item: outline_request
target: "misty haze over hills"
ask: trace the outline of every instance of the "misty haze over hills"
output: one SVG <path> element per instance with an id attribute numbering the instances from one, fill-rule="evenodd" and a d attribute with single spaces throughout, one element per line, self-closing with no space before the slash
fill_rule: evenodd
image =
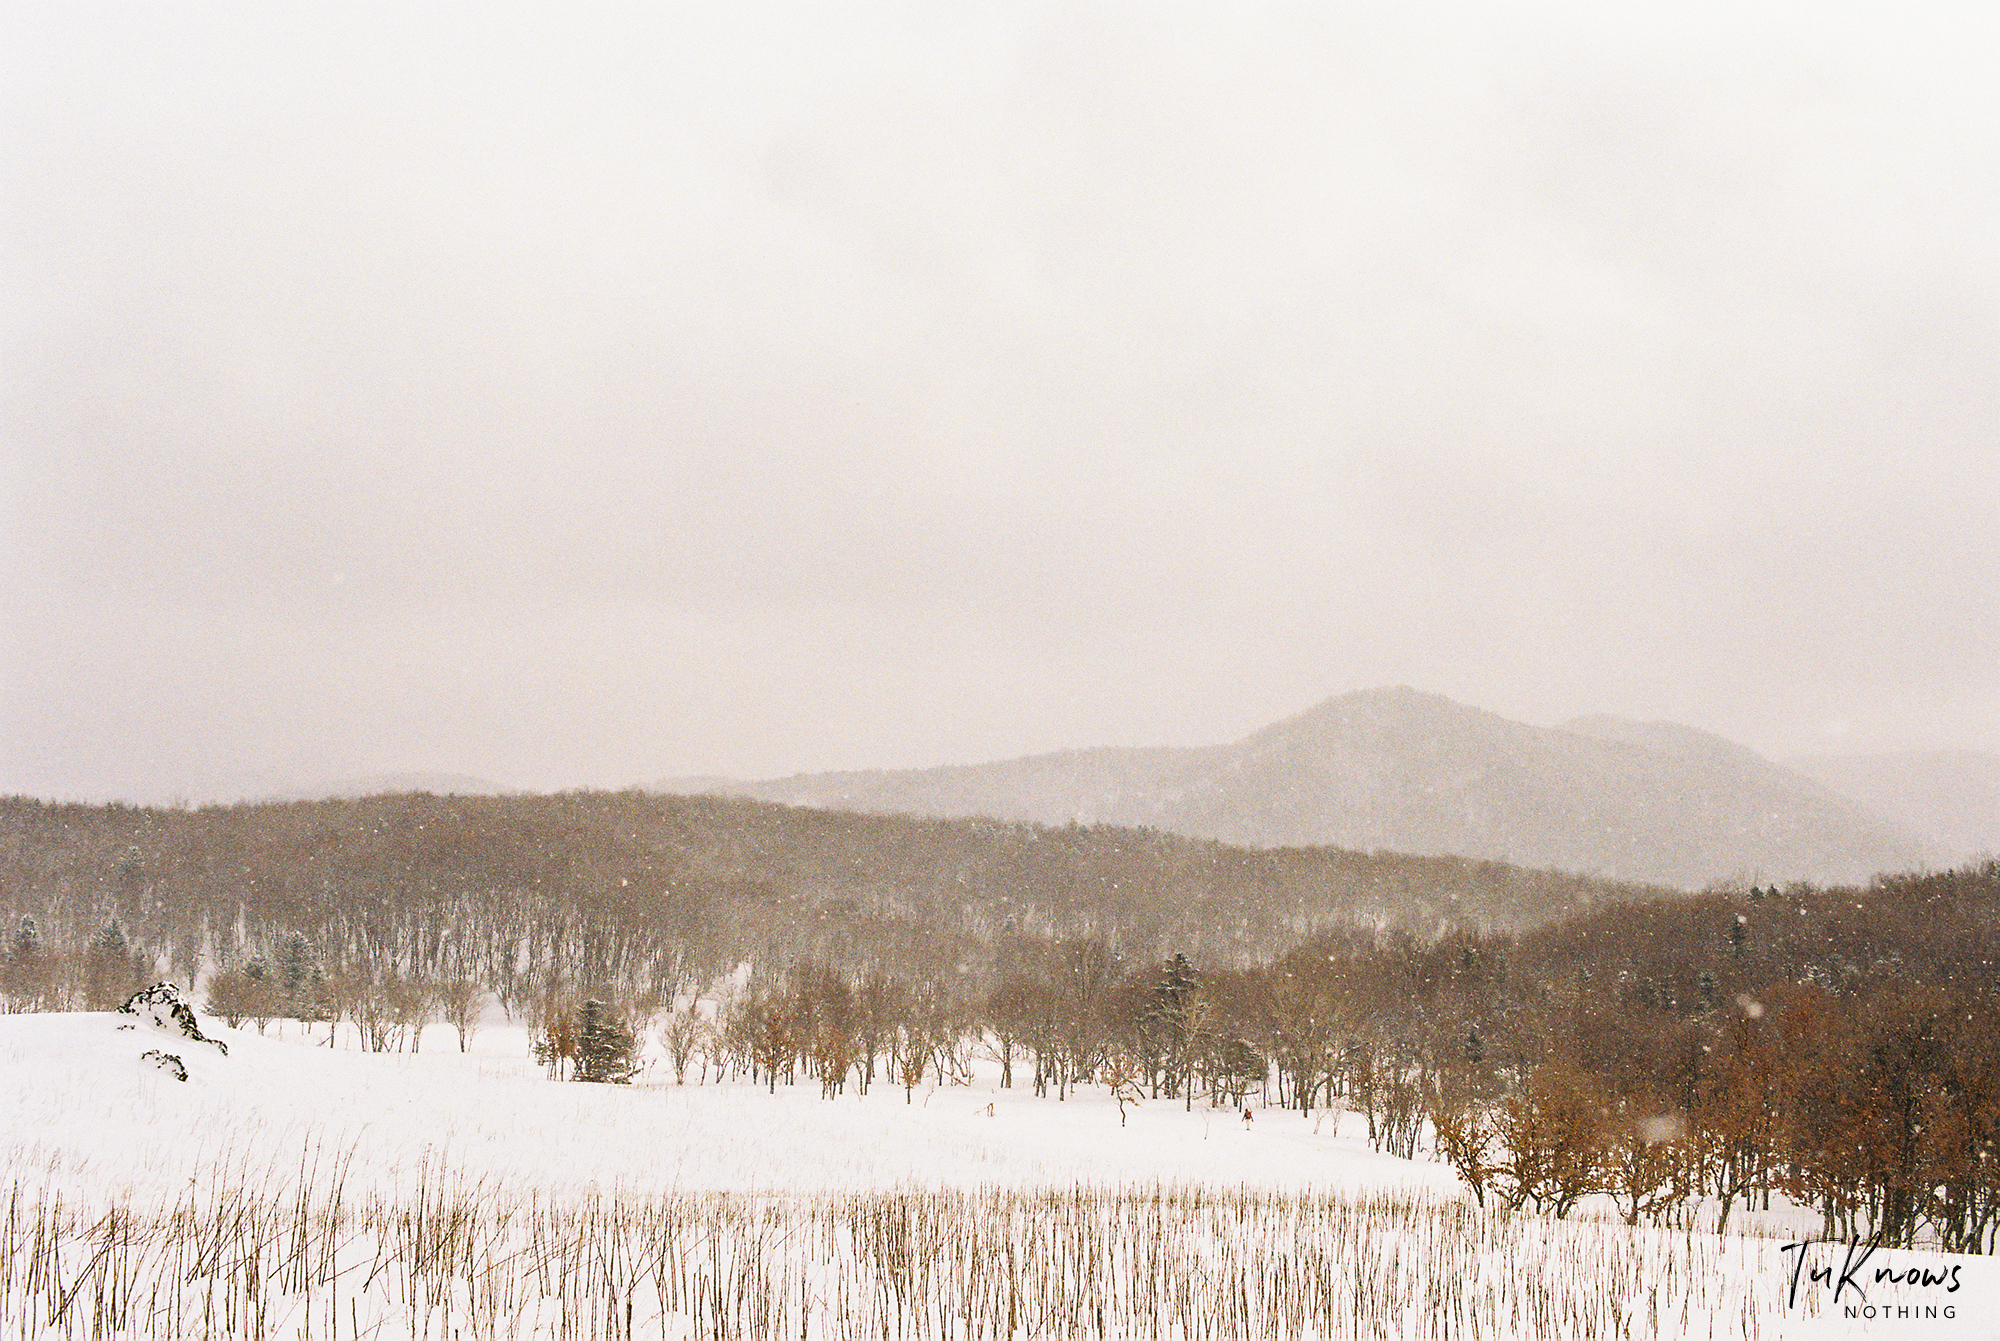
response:
<path id="1" fill-rule="evenodd" d="M 1941 751 L 1851 755 L 1812 755 L 1786 759 L 1787 766 L 1913 830 L 1933 838 L 1954 860 L 2000 853 L 2000 756 L 1976 751 Z"/>
<path id="2" fill-rule="evenodd" d="M 1727 740 L 1689 727 L 1593 715 L 1544 729 L 1402 686 L 1344 694 L 1232 743 L 1198 748 L 1097 748 L 983 764 L 913 770 L 840 772 L 754 782 L 709 778 L 665 779 L 660 790 L 736 795 L 805 806 L 885 813 L 1147 826 L 1251 846 L 1329 845 L 1490 859 L 1692 887 L 1720 880 L 1845 882 L 1962 855 L 1814 781 Z"/>

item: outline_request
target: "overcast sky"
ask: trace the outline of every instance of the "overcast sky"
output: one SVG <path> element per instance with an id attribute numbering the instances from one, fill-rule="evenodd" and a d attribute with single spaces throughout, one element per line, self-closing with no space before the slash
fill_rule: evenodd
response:
<path id="1" fill-rule="evenodd" d="M 1542 725 L 1594 711 L 1693 723 L 1771 753 L 2000 746 L 2000 31 L 1992 5 L 1415 4 L 765 3 L 552 6 L 7 3 L 0 10 L 0 563 L 0 792 L 80 798 L 230 798 L 360 773 L 445 769 L 537 789 L 987 759 L 1082 745 L 1220 742 L 1349 689 L 1401 682 Z"/>

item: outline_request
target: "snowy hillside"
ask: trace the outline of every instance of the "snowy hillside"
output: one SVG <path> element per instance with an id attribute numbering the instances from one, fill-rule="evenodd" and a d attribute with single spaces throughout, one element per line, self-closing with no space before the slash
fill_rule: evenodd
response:
<path id="1" fill-rule="evenodd" d="M 1102 1088 L 1061 1103 L 983 1077 L 971 1085 L 820 1099 L 817 1086 L 675 1085 L 657 1066 L 632 1087 L 553 1083 L 530 1061 L 519 1029 L 489 1028 L 473 1053 L 368 1054 L 203 1022 L 229 1053 L 103 1014 L 0 1016 L 0 1141 L 12 1202 L 0 1233 L 0 1335 L 735 1336 L 1023 1335 L 1785 1336 L 1870 1334 L 1865 1319 L 1847 1323 L 1810 1282 L 1787 1308 L 1782 1240 L 1634 1231 L 1597 1217 L 1563 1223 L 1479 1210 L 1442 1165 L 1377 1155 L 1333 1118 L 1263 1108 L 1252 1118 L 1160 1100 L 1120 1109 Z M 1956 1315 L 1925 1322 L 1923 1336 L 1991 1336 L 2000 1294 L 1985 1260 L 1896 1252 L 1894 1265 L 1962 1266 L 1958 1291 L 1910 1290 Z M 156 1049 L 183 1059 L 185 1082 L 141 1057 Z M 1898 1297 L 1870 1281 L 1871 1300 Z"/>

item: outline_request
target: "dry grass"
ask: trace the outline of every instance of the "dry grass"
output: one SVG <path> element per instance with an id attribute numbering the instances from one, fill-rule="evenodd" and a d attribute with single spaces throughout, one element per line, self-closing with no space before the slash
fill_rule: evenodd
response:
<path id="1" fill-rule="evenodd" d="M 13 1188 L 0 1221 L 0 1312 L 6 1337 L 327 1337 L 777 1338 L 1368 1337 L 1389 1338 L 1755 1336 L 1771 1322 L 1766 1244 L 1701 1235 L 1668 1235 L 1483 1212 L 1469 1203 L 1186 1188 L 949 1191 L 761 1196 L 702 1194 L 524 1200 L 422 1171 L 412 1192 L 397 1200 L 347 1198 L 338 1161 L 278 1193 L 241 1185 L 186 1195 L 170 1208 L 84 1210 Z"/>

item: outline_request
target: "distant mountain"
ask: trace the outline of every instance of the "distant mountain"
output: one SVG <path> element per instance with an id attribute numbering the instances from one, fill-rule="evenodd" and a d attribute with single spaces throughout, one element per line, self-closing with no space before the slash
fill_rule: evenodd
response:
<path id="1" fill-rule="evenodd" d="M 262 799 L 274 801 L 303 801 L 358 798 L 377 795 L 424 793 L 436 795 L 495 796 L 520 795 L 519 790 L 489 780 L 465 775 L 431 772 L 410 772 L 373 775 L 299 787 Z"/>
<path id="2" fill-rule="evenodd" d="M 899 771 L 843 772 L 750 783 L 712 779 L 662 780 L 659 790 L 737 795 L 797 805 L 868 812 L 1147 826 L 1254 847 L 1325 845 L 1486 859 L 1690 887 L 1721 880 L 1859 881 L 1879 871 L 1909 868 L 1937 855 L 1918 837 L 1815 782 L 1731 742 L 1684 726 L 1590 716 L 1551 730 L 1399 686 L 1345 694 L 1231 744 L 1196 748 L 1088 749 L 988 764 Z"/>
<path id="3" fill-rule="evenodd" d="M 1786 760 L 1791 768 L 1933 840 L 1951 862 L 2000 853 L 2000 757 L 1990 753 L 1960 751 L 1808 756 Z"/>

